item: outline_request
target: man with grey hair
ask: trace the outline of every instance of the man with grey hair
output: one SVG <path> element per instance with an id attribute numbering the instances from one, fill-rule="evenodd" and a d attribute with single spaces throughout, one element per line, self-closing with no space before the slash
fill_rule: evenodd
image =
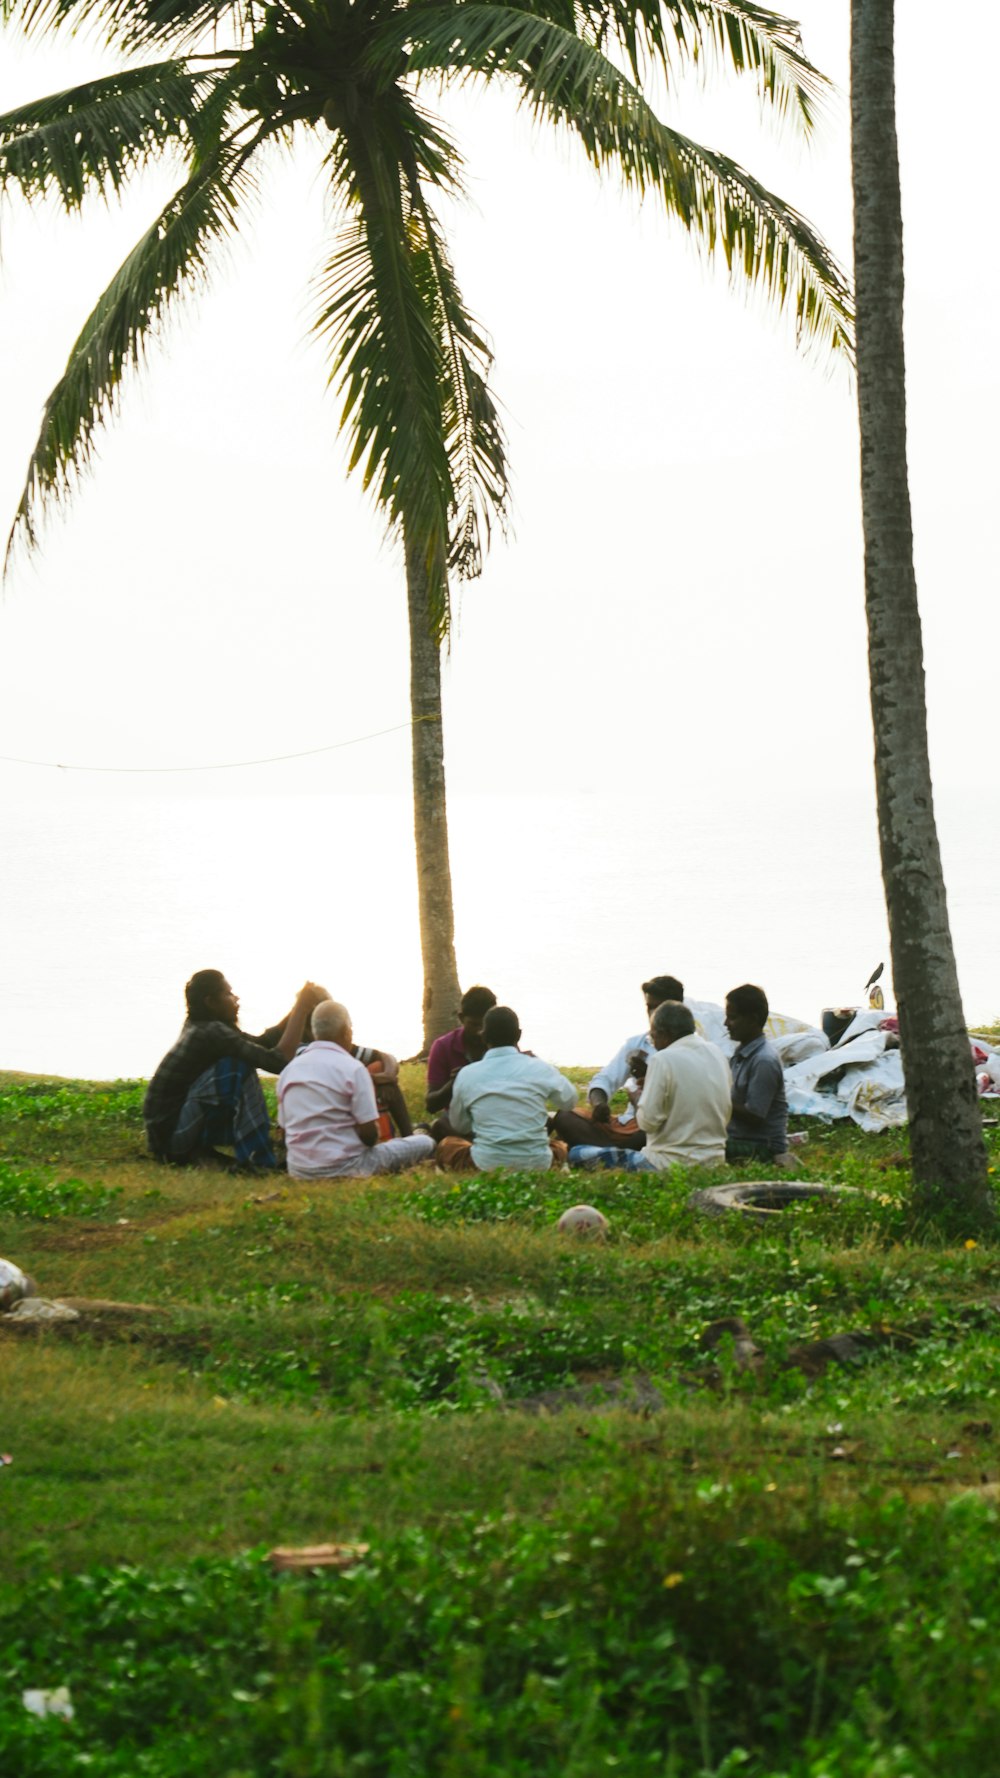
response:
<path id="1" fill-rule="evenodd" d="M 378 1143 L 378 1112 L 374 1085 L 368 1069 L 352 1053 L 353 1033 L 350 1013 L 341 1003 L 325 999 L 312 1013 L 313 1042 L 305 1046 L 286 1067 L 278 1083 L 279 1118 L 285 1133 L 289 1174 L 299 1179 L 373 1176 L 397 1172 L 434 1156 L 435 1144 L 429 1135 L 419 1133 Z"/>
<path id="2" fill-rule="evenodd" d="M 399 1063 L 396 1057 L 383 1048 L 363 1046 L 354 1041 L 350 1047 L 354 1057 L 366 1067 L 373 1080 L 379 1112 L 387 1111 L 400 1136 L 408 1136 L 414 1133 L 408 1108 L 399 1083 Z M 317 987 L 317 1001 L 321 1003 L 334 998 L 327 989 Z M 303 1042 L 309 1043 L 316 1035 L 310 1020 Z"/>
<path id="3" fill-rule="evenodd" d="M 654 1048 L 637 1111 L 638 1124 L 648 1137 L 643 1151 L 585 1145 L 570 1148 L 570 1165 L 636 1171 L 668 1171 L 672 1166 L 713 1165 L 725 1160 L 726 1132 L 731 1110 L 731 1086 L 729 1065 L 720 1049 L 696 1033 L 693 1014 L 682 1002 L 664 1000 L 653 1011 L 650 1030 Z"/>

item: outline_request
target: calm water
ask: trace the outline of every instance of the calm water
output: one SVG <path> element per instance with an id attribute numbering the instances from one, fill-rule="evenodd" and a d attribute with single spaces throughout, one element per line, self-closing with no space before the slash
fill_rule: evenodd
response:
<path id="1" fill-rule="evenodd" d="M 182 1021 L 182 983 L 196 967 L 221 966 L 242 996 L 242 1023 L 253 1031 L 286 1011 L 301 980 L 312 976 L 350 1005 L 359 1037 L 409 1055 L 419 1046 L 420 977 L 409 805 L 401 797 L 143 794 L 66 778 L 48 781 L 29 798 L 19 781 L 5 817 L 6 863 L 0 887 L 0 1067 L 98 1077 L 149 1073 Z M 600 1062 L 642 1021 L 641 979 L 661 971 L 677 972 L 695 997 L 719 1000 L 738 980 L 760 981 L 778 1010 L 816 1020 L 823 1003 L 857 1000 L 870 971 L 888 952 L 872 807 L 824 793 L 821 815 L 802 805 L 756 808 L 750 820 L 673 803 L 658 826 L 639 827 L 625 805 L 600 797 L 454 797 L 451 808 L 460 973 L 465 984 L 484 980 L 519 1011 L 529 1046 L 562 1062 Z M 939 794 L 939 815 L 961 980 L 970 1021 L 1000 1014 L 1000 959 L 995 941 L 994 886 L 999 876 L 1000 796 Z"/>

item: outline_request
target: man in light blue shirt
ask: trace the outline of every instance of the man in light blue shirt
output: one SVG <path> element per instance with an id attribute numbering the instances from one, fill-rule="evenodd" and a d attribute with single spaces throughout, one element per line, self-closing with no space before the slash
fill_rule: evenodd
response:
<path id="1" fill-rule="evenodd" d="M 482 1060 L 468 1064 L 457 1076 L 448 1116 L 456 1136 L 446 1138 L 438 1145 L 437 1162 L 444 1170 L 548 1170 L 554 1158 L 547 1130 L 547 1106 L 568 1108 L 576 1103 L 576 1090 L 572 1083 L 550 1064 L 517 1050 L 521 1032 L 517 1015 L 510 1007 L 495 1006 L 486 1014 L 482 1031 L 488 1051 Z"/>

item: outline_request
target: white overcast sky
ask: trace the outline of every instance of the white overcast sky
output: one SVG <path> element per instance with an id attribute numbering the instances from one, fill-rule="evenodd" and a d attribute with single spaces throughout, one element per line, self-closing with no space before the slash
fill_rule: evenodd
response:
<path id="1" fill-rule="evenodd" d="M 514 534 L 496 545 L 480 581 L 464 589 L 446 684 L 449 786 L 462 794 L 625 790 L 703 801 L 724 822 L 729 799 L 795 808 L 807 834 L 834 788 L 872 797 L 854 395 L 848 374 L 795 352 L 788 329 L 704 267 L 678 228 L 597 178 L 572 146 L 550 140 L 500 96 L 457 95 L 443 103 L 467 159 L 471 201 L 446 215 L 460 282 L 495 344 L 494 388 L 506 411 L 514 486 Z M 407 721 L 407 660 L 401 563 L 346 468 L 320 348 L 309 339 L 310 279 L 318 267 L 325 223 L 316 151 L 273 168 L 264 182 L 256 221 L 211 290 L 180 311 L 100 443 L 100 462 L 31 565 L 17 567 L 0 605 L 0 754 L 74 764 L 185 765 L 318 748 Z M 924 0 L 898 7 L 898 93 L 906 239 L 911 471 L 936 781 L 980 785 L 995 811 L 995 422 L 1000 390 L 994 335 L 1000 253 L 982 201 L 992 146 L 1000 14 L 979 7 L 962 67 L 941 71 L 941 10 Z M 122 206 L 94 204 L 82 220 L 8 204 L 0 224 L 0 525 L 12 517 L 44 400 L 91 303 L 170 188 L 153 175 Z M 752 84 L 719 77 L 665 115 L 740 160 L 808 214 L 846 264 L 851 246 L 847 106 L 841 95 L 811 147 L 761 124 Z M 224 783 L 225 793 L 408 788 L 406 734 Z M 98 49 L 70 43 L 29 49 L 0 34 L 0 104 L 5 108 L 108 66 Z M 800 0 L 806 51 L 845 88 L 848 0 Z M 4 798 L 48 795 L 46 774 L 0 766 Z M 659 768 L 655 747 L 668 736 L 670 770 Z M 194 781 L 210 797 L 219 777 Z"/>

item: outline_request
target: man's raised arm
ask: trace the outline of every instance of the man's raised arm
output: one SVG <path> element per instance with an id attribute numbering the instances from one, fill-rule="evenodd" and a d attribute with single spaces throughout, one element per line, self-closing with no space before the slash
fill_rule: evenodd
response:
<path id="1" fill-rule="evenodd" d="M 313 983 L 307 981 L 299 991 L 294 1005 L 285 1022 L 284 1029 L 274 1046 L 289 1062 L 294 1056 L 302 1041 L 307 1022 L 316 1006 L 325 998 L 324 992 Z"/>

